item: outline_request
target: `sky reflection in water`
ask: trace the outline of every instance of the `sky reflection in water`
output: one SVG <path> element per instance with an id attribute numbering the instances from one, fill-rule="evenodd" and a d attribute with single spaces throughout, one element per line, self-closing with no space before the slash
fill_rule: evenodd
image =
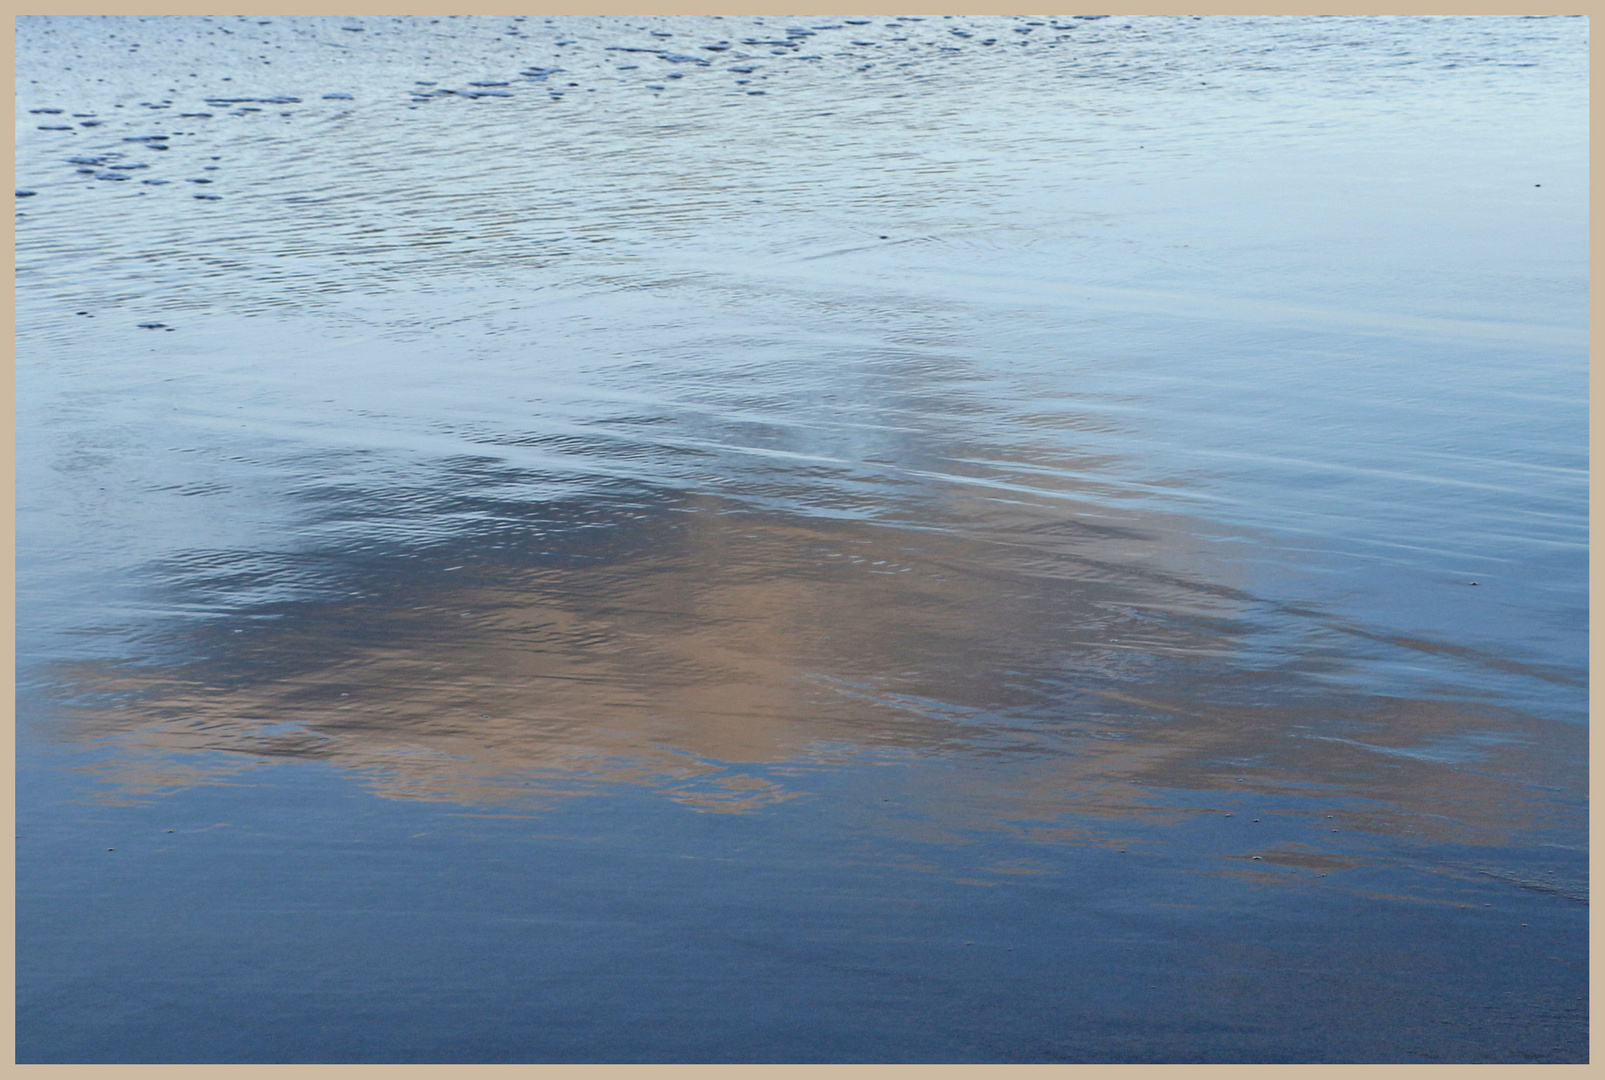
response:
<path id="1" fill-rule="evenodd" d="M 287 785 L 277 814 L 333 821 L 341 794 L 297 804 L 288 767 L 336 766 L 374 796 L 641 837 L 613 857 L 630 866 L 693 810 L 750 817 L 756 849 L 825 867 L 837 827 L 862 831 L 870 865 L 939 865 L 949 885 L 1081 873 L 1103 853 L 1161 857 L 1134 896 L 1202 903 L 1221 875 L 1248 891 L 1282 884 L 1370 920 L 1396 900 L 1477 908 L 1495 881 L 1572 958 L 1586 900 L 1586 24 L 1579 20 L 906 20 L 742 45 L 750 20 L 649 19 L 698 60 L 675 60 L 639 19 L 267 20 L 30 18 L 19 23 L 18 228 L 19 642 L 23 834 L 52 807 L 199 807 L 241 785 Z M 1156 983 L 1154 1042 L 933 1050 L 988 1060 L 1168 1060 L 1408 1058 L 1404 1025 L 1370 1043 L 1215 1041 Z M 1559 1036 L 1455 1006 L 1426 1059 L 1564 1059 L 1583 1043 L 1574 978 L 1510 968 Z M 710 1052 L 643 1043 L 640 1057 L 810 1055 L 819 1047 L 771 1033 Z M 25 884 L 94 830 L 80 821 L 21 862 Z M 93 937 L 62 929 L 24 968 L 45 973 Z M 511 1059 L 620 1056 L 584 1042 L 503 1050 Z M 843 1057 L 918 1059 L 864 1035 Z M 291 883 L 323 857 L 291 847 L 277 853 Z M 325 1054 L 391 1061 L 354 1034 Z M 1488 960 L 1482 930 L 1441 956 Z M 1011 918 L 1048 919 L 1052 892 Z M 36 1034 L 26 1046 L 103 1046 Z M 594 897 L 622 895 L 595 869 Z"/>

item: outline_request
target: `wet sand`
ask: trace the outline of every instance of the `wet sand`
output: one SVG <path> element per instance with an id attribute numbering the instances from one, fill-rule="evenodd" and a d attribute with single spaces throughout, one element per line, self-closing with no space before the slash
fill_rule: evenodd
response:
<path id="1" fill-rule="evenodd" d="M 18 32 L 19 740 L 19 1061 L 1580 1061 L 1587 1059 L 1586 232 L 1586 24 L 1582 20 L 950 19 L 20 19 Z"/>

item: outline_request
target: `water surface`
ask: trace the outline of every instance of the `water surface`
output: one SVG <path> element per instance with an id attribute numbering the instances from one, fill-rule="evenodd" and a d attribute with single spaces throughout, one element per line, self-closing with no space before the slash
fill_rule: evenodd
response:
<path id="1" fill-rule="evenodd" d="M 23 1061 L 1577 1061 L 1586 1060 L 1586 19 L 55 18 L 18 20 L 18 1056 Z"/>

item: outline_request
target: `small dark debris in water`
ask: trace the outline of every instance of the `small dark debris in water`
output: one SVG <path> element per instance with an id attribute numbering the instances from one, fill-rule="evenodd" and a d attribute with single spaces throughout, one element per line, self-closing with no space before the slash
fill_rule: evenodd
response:
<path id="1" fill-rule="evenodd" d="M 87 128 L 97 127 L 102 125 L 104 121 L 96 120 L 91 120 L 87 121 L 81 121 L 79 126 Z"/>
<path id="2" fill-rule="evenodd" d="M 188 178 L 188 182 L 199 184 L 210 184 L 214 182 L 210 179 L 204 178 Z"/>
<path id="3" fill-rule="evenodd" d="M 55 115 L 63 113 L 64 110 L 57 108 L 37 108 L 30 110 L 30 114 L 45 115 Z"/>
<path id="4" fill-rule="evenodd" d="M 1260 822 L 1260 819 L 1252 819 L 1252 821 L 1256 823 Z"/>
<path id="5" fill-rule="evenodd" d="M 750 90 L 746 92 L 750 96 L 761 96 L 766 95 L 766 92 L 761 90 Z"/>
<path id="6" fill-rule="evenodd" d="M 364 32 L 365 28 L 359 27 L 341 27 L 340 29 L 347 32 Z"/>
<path id="7" fill-rule="evenodd" d="M 353 95 L 345 93 L 330 93 L 322 95 L 322 100 L 353 100 Z"/>
<path id="8" fill-rule="evenodd" d="M 885 240 L 885 239 L 889 239 L 889 236 L 885 235 L 880 235 L 879 238 Z"/>
<path id="9" fill-rule="evenodd" d="M 193 196 L 195 199 L 211 201 L 219 201 L 222 197 L 217 195 L 200 193 Z"/>
<path id="10" fill-rule="evenodd" d="M 1250 858 L 1254 861 L 1263 861 L 1261 856 L 1254 856 Z"/>
<path id="11" fill-rule="evenodd" d="M 85 311 L 75 312 L 75 315 L 93 317 L 89 312 Z"/>
<path id="12" fill-rule="evenodd" d="M 164 323 L 153 322 L 151 323 L 143 323 L 137 324 L 138 328 L 149 329 L 162 329 L 166 328 Z"/>
<path id="13" fill-rule="evenodd" d="M 15 191 L 16 197 L 29 197 L 38 194 L 34 191 L 20 189 Z"/>
<path id="14" fill-rule="evenodd" d="M 1479 583 L 1475 581 L 1470 581 L 1472 582 L 1467 583 L 1472 586 L 1477 586 Z"/>
<path id="15" fill-rule="evenodd" d="M 176 831 L 172 829 L 168 829 L 164 831 L 170 834 L 175 832 Z"/>

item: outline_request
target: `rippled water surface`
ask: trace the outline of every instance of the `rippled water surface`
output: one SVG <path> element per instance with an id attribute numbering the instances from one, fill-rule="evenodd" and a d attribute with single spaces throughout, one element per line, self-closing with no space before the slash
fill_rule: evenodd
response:
<path id="1" fill-rule="evenodd" d="M 18 1058 L 38 1061 L 1586 1061 L 1587 27 L 1586 19 L 23 18 L 17 21 Z"/>

